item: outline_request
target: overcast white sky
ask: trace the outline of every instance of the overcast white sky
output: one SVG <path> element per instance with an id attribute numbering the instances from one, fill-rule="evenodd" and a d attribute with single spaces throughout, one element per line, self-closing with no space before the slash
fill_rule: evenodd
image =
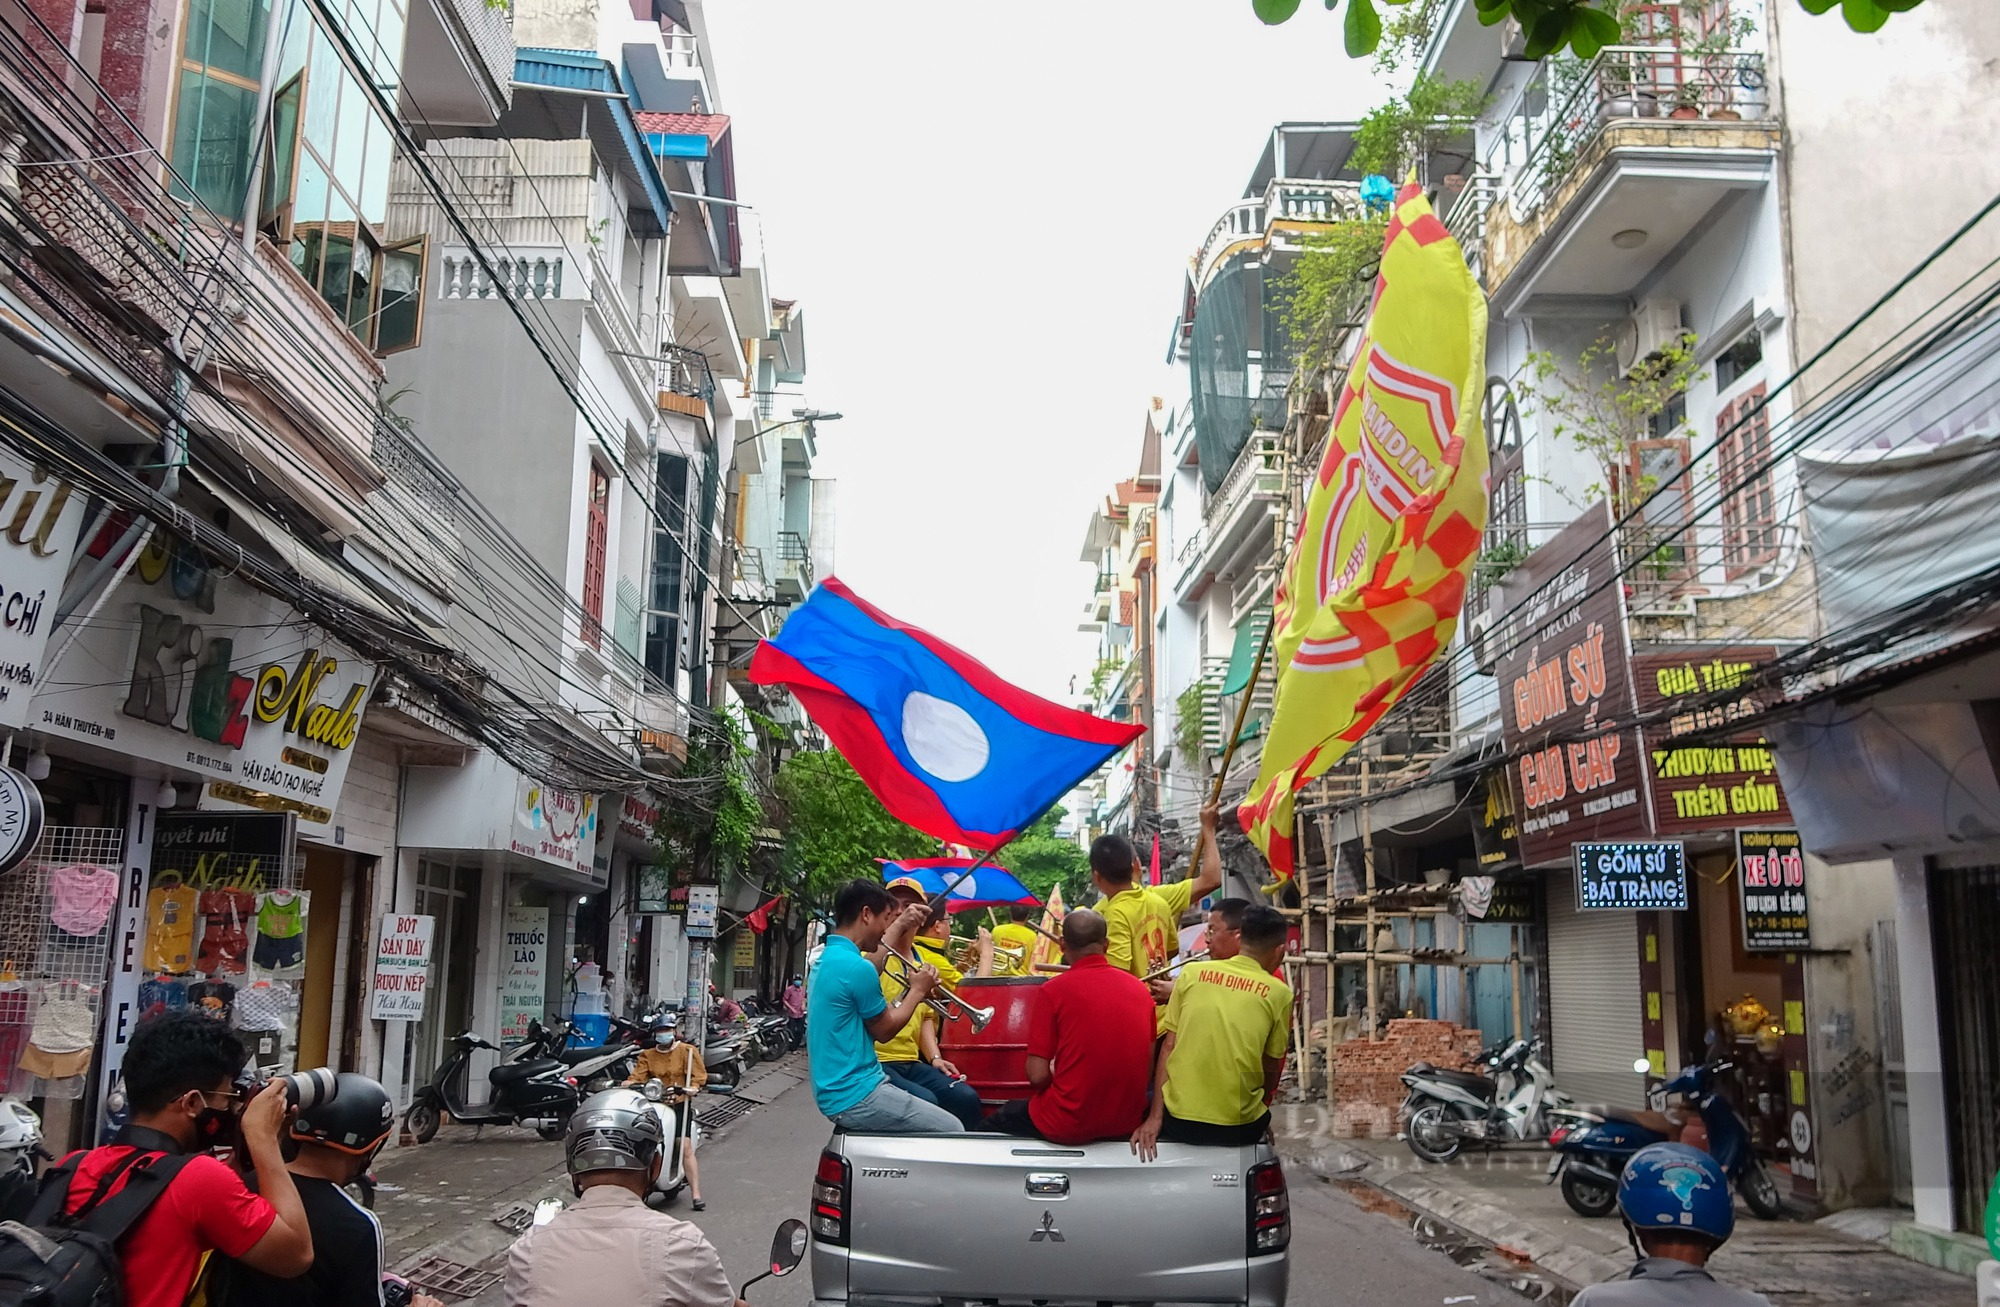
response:
<path id="1" fill-rule="evenodd" d="M 1067 702 L 1071 675 L 1088 673 L 1091 641 L 1075 632 L 1092 572 L 1077 560 L 1091 508 L 1135 469 L 1147 397 L 1184 390 L 1164 362 L 1186 262 L 1212 224 L 1240 195 L 1275 122 L 1352 119 L 1381 98 L 1366 65 L 1343 55 L 1336 13 L 1309 4 L 1285 27 L 1264 28 L 1245 0 L 1076 0 L 1040 7 L 905 0 L 710 0 L 707 6 L 723 109 L 732 114 L 739 193 L 763 218 L 773 294 L 807 308 L 810 400 L 846 417 L 820 429 L 820 474 L 839 478 L 838 574 L 865 598 L 959 645 L 1023 686 Z"/>

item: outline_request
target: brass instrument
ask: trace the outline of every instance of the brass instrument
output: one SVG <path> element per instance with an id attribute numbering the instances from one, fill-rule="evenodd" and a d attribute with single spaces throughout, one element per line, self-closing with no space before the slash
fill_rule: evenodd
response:
<path id="1" fill-rule="evenodd" d="M 1210 955 L 1209 950 L 1204 949 L 1191 954 L 1185 958 L 1170 962 L 1160 968 L 1140 978 L 1147 983 L 1163 978 L 1178 968 L 1208 959 Z"/>
<path id="2" fill-rule="evenodd" d="M 1023 946 L 1004 946 L 995 942 L 993 954 L 995 975 L 1019 974 L 1025 969 L 1028 950 Z M 979 946 L 977 940 L 959 939 L 954 942 L 951 955 L 952 964 L 968 976 L 977 970 L 979 963 Z"/>
<path id="3" fill-rule="evenodd" d="M 996 1010 L 991 1007 L 981 1008 L 965 1003 L 940 982 L 924 1001 L 944 1020 L 969 1019 L 975 1034 L 981 1032 L 992 1019 Z M 908 973 L 926 965 L 890 947 L 890 955 L 903 963 L 904 970 L 891 975 L 906 995 L 910 988 Z"/>

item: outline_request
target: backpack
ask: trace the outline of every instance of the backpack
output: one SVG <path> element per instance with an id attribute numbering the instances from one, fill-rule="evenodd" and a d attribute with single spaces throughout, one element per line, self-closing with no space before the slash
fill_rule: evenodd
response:
<path id="1" fill-rule="evenodd" d="M 108 1170 L 76 1214 L 63 1211 L 78 1165 L 88 1152 L 80 1152 L 49 1173 L 26 1220 L 0 1220 L 0 1307 L 122 1307 L 125 1295 L 122 1267 L 115 1243 L 154 1205 L 189 1157 L 137 1150 Z M 121 1176 L 129 1176 L 123 1189 L 106 1197 Z"/>

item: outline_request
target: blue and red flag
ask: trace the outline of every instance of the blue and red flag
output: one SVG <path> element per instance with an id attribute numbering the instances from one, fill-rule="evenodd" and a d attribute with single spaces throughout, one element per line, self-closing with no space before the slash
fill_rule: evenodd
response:
<path id="1" fill-rule="evenodd" d="M 1113 722 L 1040 698 L 1006 682 L 960 650 L 873 607 L 829 577 L 786 620 L 778 637 L 759 643 L 748 672 L 753 683 L 786 686 L 893 817 L 941 840 L 987 851 L 1001 845 L 1142 732 L 1143 726 Z"/>
<path id="2" fill-rule="evenodd" d="M 927 859 L 880 860 L 885 885 L 902 877 L 916 881 L 929 901 L 945 897 L 947 910 L 954 913 L 968 910 L 1017 905 L 1040 906 L 1041 900 L 1029 890 L 1008 870 L 988 864 L 980 864 L 968 874 L 960 874 L 976 865 L 973 858 L 943 857 Z"/>

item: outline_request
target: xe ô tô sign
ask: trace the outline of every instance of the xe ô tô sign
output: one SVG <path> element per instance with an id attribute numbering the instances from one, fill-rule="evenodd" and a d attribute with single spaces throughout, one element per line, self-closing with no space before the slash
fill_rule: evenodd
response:
<path id="1" fill-rule="evenodd" d="M 1738 874 L 1744 948 L 1748 950 L 1790 950 L 1811 946 L 1807 876 L 1800 831 L 1794 829 L 1739 830 L 1737 834 Z"/>

